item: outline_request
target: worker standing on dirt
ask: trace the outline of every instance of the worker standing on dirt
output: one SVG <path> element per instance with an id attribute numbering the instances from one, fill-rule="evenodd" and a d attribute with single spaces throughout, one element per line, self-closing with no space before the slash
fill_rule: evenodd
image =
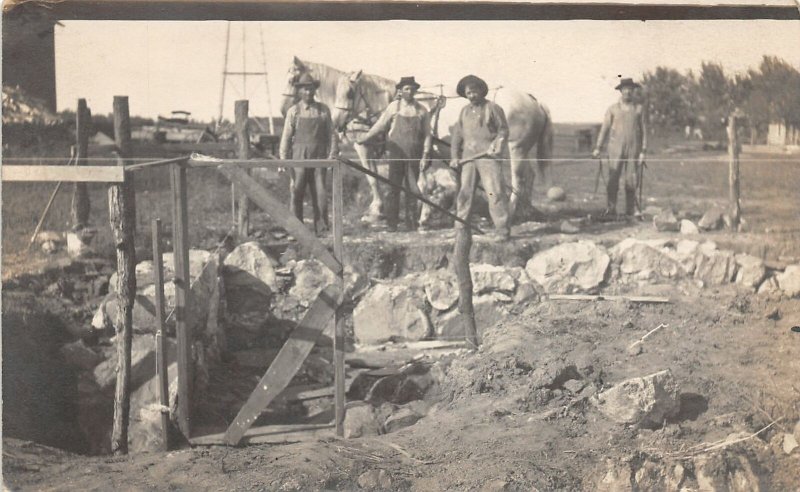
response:
<path id="1" fill-rule="evenodd" d="M 330 110 L 325 104 L 313 100 L 319 83 L 307 73 L 303 73 L 294 84 L 301 100 L 287 110 L 279 152 L 280 159 L 334 159 L 338 154 L 338 139 L 332 121 Z M 291 183 L 290 188 L 290 208 L 295 215 L 302 223 L 303 217 L 303 205 L 306 185 L 311 194 L 314 217 L 314 231 L 319 236 L 329 229 L 326 187 L 326 169 L 300 168 L 290 168 Z"/>
<path id="2" fill-rule="evenodd" d="M 609 107 L 606 113 L 593 154 L 596 159 L 607 146 L 609 162 L 609 173 L 607 185 L 607 208 L 603 215 L 610 216 L 616 215 L 616 205 L 620 178 L 624 173 L 625 199 L 625 207 L 626 215 L 633 215 L 635 211 L 637 186 L 646 151 L 646 128 L 644 107 L 635 98 L 637 91 L 641 86 L 629 78 L 623 78 L 615 89 L 621 91 L 620 101 Z"/>
<path id="3" fill-rule="evenodd" d="M 470 102 L 461 111 L 453 132 L 451 146 L 452 155 L 451 166 L 456 169 L 461 168 L 460 187 L 456 200 L 456 213 L 459 218 L 468 221 L 471 214 L 477 182 L 479 176 L 486 193 L 490 215 L 494 223 L 495 229 L 492 239 L 497 242 L 509 239 L 510 235 L 508 204 L 508 198 L 504 190 L 504 182 L 501 164 L 497 159 L 501 156 L 508 140 L 509 130 L 504 111 L 500 106 L 486 99 L 488 88 L 487 83 L 475 75 L 467 75 L 459 81 L 456 89 L 459 96 L 467 98 Z M 455 227 L 459 229 L 465 227 L 462 223 L 456 222 Z"/>
<path id="4" fill-rule="evenodd" d="M 404 187 L 413 194 L 421 195 L 417 182 L 421 171 L 423 171 L 431 152 L 432 140 L 430 115 L 426 108 L 413 98 L 420 87 L 413 76 L 404 77 L 395 85 L 400 97 L 387 107 L 373 126 L 357 143 L 364 145 L 379 135 L 387 133 L 386 150 L 389 161 L 389 179 L 394 185 L 388 190 L 386 202 L 386 218 L 389 231 L 396 231 L 399 221 L 400 187 Z M 416 199 L 411 198 L 407 192 L 405 221 L 408 229 L 413 230 L 418 227 L 419 212 Z"/>

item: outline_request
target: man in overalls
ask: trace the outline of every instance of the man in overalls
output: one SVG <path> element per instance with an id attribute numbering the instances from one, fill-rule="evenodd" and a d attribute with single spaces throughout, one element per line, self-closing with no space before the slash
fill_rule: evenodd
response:
<path id="1" fill-rule="evenodd" d="M 426 108 L 413 98 L 420 86 L 413 77 L 402 77 L 396 87 L 400 97 L 386 108 L 378 120 L 362 138 L 358 140 L 358 144 L 365 144 L 378 135 L 388 131 L 386 142 L 386 151 L 389 162 L 389 180 L 397 186 L 402 186 L 414 194 L 421 195 L 417 183 L 420 173 L 430 155 L 432 140 L 430 115 Z M 400 189 L 392 185 L 388 190 L 386 200 L 386 218 L 388 231 L 396 231 L 399 221 Z M 405 222 L 409 230 L 417 229 L 419 213 L 417 201 L 406 194 L 406 207 Z"/>
<path id="2" fill-rule="evenodd" d="M 621 92 L 620 101 L 608 108 L 598 138 L 597 144 L 593 152 L 593 157 L 599 157 L 607 145 L 609 161 L 609 173 L 607 185 L 607 208 L 604 214 L 610 216 L 616 215 L 616 205 L 620 178 L 624 173 L 625 199 L 626 215 L 634 215 L 636 206 L 636 189 L 639 175 L 646 151 L 646 127 L 644 107 L 635 100 L 636 92 L 641 86 L 629 78 L 623 78 L 616 89 Z"/>
<path id="3" fill-rule="evenodd" d="M 308 73 L 303 73 L 294 84 L 297 89 L 300 101 L 287 110 L 279 152 L 280 159 L 334 159 L 338 154 L 338 139 L 332 123 L 330 110 L 326 105 L 314 100 L 315 92 L 319 84 Z M 290 188 L 290 206 L 292 211 L 299 220 L 303 221 L 303 206 L 305 190 L 307 185 L 311 194 L 314 217 L 314 231 L 319 235 L 328 229 L 329 225 L 326 188 L 326 169 L 300 168 L 290 168 L 291 183 Z"/>
<path id="4" fill-rule="evenodd" d="M 460 80 L 457 86 L 457 93 L 470 101 L 462 110 L 453 131 L 451 146 L 451 168 L 461 168 L 460 187 L 456 200 L 456 212 L 458 217 L 466 221 L 470 219 L 478 176 L 486 193 L 490 214 L 496 230 L 491 239 L 497 242 L 507 240 L 510 236 L 510 228 L 508 214 L 508 198 L 505 191 L 501 163 L 497 160 L 502 154 L 508 138 L 509 130 L 503 109 L 498 105 L 486 99 L 488 87 L 485 81 L 473 75 L 468 75 Z M 471 159 L 476 156 L 482 156 L 461 165 L 460 160 Z M 454 227 L 461 228 L 465 226 L 457 221 Z"/>

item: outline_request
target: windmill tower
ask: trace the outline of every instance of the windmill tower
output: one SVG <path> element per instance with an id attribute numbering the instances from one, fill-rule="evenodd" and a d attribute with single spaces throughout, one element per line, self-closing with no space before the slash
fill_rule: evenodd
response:
<path id="1" fill-rule="evenodd" d="M 270 95 L 263 31 L 261 23 L 258 24 L 261 53 L 261 71 L 247 71 L 247 23 L 241 22 L 241 52 L 242 60 L 241 71 L 229 71 L 229 56 L 231 52 L 231 22 L 227 22 L 225 48 L 222 75 L 221 93 L 219 106 L 218 125 L 222 120 L 225 101 L 226 86 L 229 78 L 233 77 L 241 80 L 241 86 L 242 90 L 240 94 L 243 99 L 247 99 L 247 81 L 248 77 L 258 80 L 263 78 L 269 125 L 269 133 L 274 136 L 275 132 Z"/>

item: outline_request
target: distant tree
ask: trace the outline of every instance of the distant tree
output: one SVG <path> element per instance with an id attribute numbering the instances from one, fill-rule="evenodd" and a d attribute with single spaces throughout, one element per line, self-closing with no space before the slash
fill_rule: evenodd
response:
<path id="1" fill-rule="evenodd" d="M 702 62 L 696 88 L 697 92 L 696 96 L 699 103 L 699 109 L 704 118 L 703 130 L 705 136 L 717 139 L 723 137 L 725 132 L 724 120 L 731 112 L 734 106 L 732 84 L 726 75 L 723 68 L 720 64 L 711 62 Z"/>
<path id="2" fill-rule="evenodd" d="M 800 72 L 782 59 L 772 56 L 764 56 L 757 72 L 752 74 L 754 89 L 762 94 L 758 97 L 765 97 L 768 110 L 769 121 L 780 121 L 788 125 L 800 126 Z"/>
<path id="3" fill-rule="evenodd" d="M 692 108 L 693 102 L 691 90 L 694 81 L 685 76 L 675 69 L 659 66 L 652 72 L 648 71 L 643 76 L 644 96 L 650 123 L 654 131 L 659 130 L 673 131 L 682 129 L 688 124 L 693 124 L 695 119 Z"/>

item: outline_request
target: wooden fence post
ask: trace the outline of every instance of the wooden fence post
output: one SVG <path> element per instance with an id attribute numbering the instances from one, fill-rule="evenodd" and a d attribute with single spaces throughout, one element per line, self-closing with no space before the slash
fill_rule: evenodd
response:
<path id="1" fill-rule="evenodd" d="M 237 158 L 241 160 L 245 160 L 249 159 L 249 137 L 248 120 L 249 104 L 248 100 L 239 100 L 235 102 L 235 124 L 237 139 Z M 238 231 L 239 237 L 247 237 L 250 231 L 249 222 L 250 203 L 246 194 L 240 193 L 238 201 Z"/>
<path id="2" fill-rule="evenodd" d="M 345 333 L 344 318 L 341 307 L 337 307 L 333 317 L 334 329 L 333 345 L 334 355 L 334 385 L 335 407 L 335 430 L 337 436 L 342 437 L 344 433 L 345 401 L 345 370 L 344 351 Z M 333 216 L 334 254 L 342 266 L 344 266 L 343 249 L 343 188 L 342 163 L 337 161 L 333 167 Z M 344 294 L 344 268 L 337 275 L 340 291 Z"/>
<path id="3" fill-rule="evenodd" d="M 191 282 L 189 267 L 188 225 L 188 201 L 186 171 L 185 166 L 180 164 L 172 164 L 173 221 L 173 246 L 175 269 L 175 314 L 177 345 L 178 383 L 178 425 L 184 435 L 187 439 L 191 437 L 191 428 L 190 423 L 192 403 L 191 398 L 192 389 L 191 328 L 188 324 L 187 309 L 190 294 Z"/>
<path id="4" fill-rule="evenodd" d="M 88 144 L 91 121 L 91 114 L 87 106 L 86 99 L 80 98 L 77 103 L 76 118 L 76 144 L 75 165 L 86 165 L 86 159 L 88 156 Z M 89 225 L 90 208 L 90 202 L 87 183 L 77 182 L 74 185 L 71 210 L 72 214 L 72 224 L 75 231 L 79 230 Z"/>
<path id="5" fill-rule="evenodd" d="M 159 387 L 161 411 L 161 426 L 163 447 L 166 452 L 170 449 L 169 434 L 169 396 L 168 365 L 165 326 L 165 300 L 162 250 L 162 233 L 161 220 L 157 218 L 152 221 L 152 230 L 154 273 L 154 278 L 156 290 L 155 295 L 156 333 L 155 337 L 156 345 L 156 369 Z"/>
<path id="6" fill-rule="evenodd" d="M 737 119 L 740 115 L 738 111 L 734 111 L 728 118 L 727 132 L 729 141 L 728 149 L 729 157 L 729 195 L 731 224 L 730 226 L 733 231 L 738 231 L 741 217 L 740 190 L 740 171 L 739 160 L 740 146 L 738 136 Z"/>
<path id="7" fill-rule="evenodd" d="M 128 450 L 128 428 L 130 408 L 130 382 L 132 327 L 132 319 L 136 290 L 135 266 L 136 262 L 134 237 L 135 233 L 135 198 L 133 176 L 128 172 L 123 183 L 111 185 L 108 190 L 109 206 L 109 217 L 113 232 L 117 261 L 117 282 L 116 289 L 118 302 L 117 317 L 115 325 L 118 363 L 114 407 L 114 417 L 111 448 L 114 454 L 126 454 Z M 130 123 L 127 96 L 115 96 L 113 104 L 115 138 L 120 157 L 119 164 L 124 166 L 126 158 L 130 157 Z"/>
<path id="8" fill-rule="evenodd" d="M 465 331 L 465 340 L 475 348 L 479 347 L 479 341 L 476 326 L 472 298 L 472 293 L 473 287 L 469 263 L 469 258 L 472 241 L 471 232 L 469 228 L 464 227 L 456 229 L 455 251 L 454 250 L 455 262 L 455 272 L 457 276 L 459 291 L 458 308 Z"/>

